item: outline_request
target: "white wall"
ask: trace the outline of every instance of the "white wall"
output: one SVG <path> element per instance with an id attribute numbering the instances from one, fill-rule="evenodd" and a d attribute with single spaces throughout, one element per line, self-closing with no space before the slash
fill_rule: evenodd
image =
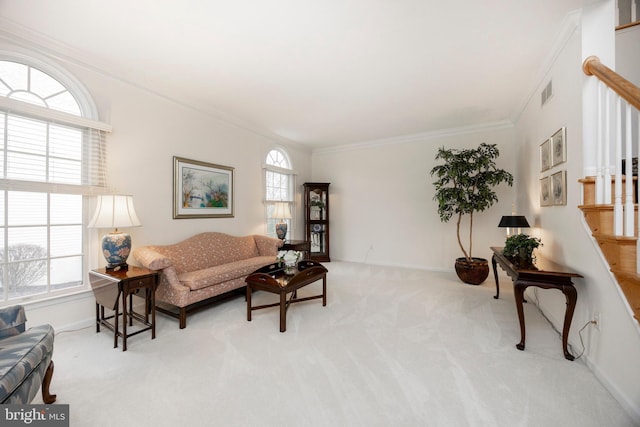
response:
<path id="1" fill-rule="evenodd" d="M 296 200 L 301 201 L 301 183 L 309 180 L 311 167 L 311 152 L 299 146 L 272 139 L 221 121 L 215 118 L 103 74 L 87 66 L 55 57 L 54 61 L 70 72 L 86 86 L 96 102 L 101 120 L 111 124 L 114 130 L 107 138 L 110 187 L 116 192 L 134 195 L 135 206 L 143 227 L 129 229 L 134 246 L 173 243 L 199 232 L 218 231 L 235 235 L 264 234 L 264 182 L 262 168 L 267 152 L 275 146 L 282 146 L 289 152 L 294 168 L 298 173 Z M 173 167 L 173 155 L 233 167 L 235 182 L 235 218 L 172 219 Z M 94 317 L 94 301 L 90 290 L 84 294 L 50 303 L 26 304 L 30 324 L 51 323 L 57 330 L 74 327 L 87 322 Z M 92 244 L 96 251 L 91 268 L 103 267 L 104 259 L 99 254 L 98 234 Z M 303 238 L 302 208 L 298 202 L 296 237 Z M 0 50 L 23 51 L 24 49 L 6 40 L 0 40 Z M 42 56 L 46 50 L 30 46 Z M 131 256 L 129 262 L 137 264 Z"/>
<path id="2" fill-rule="evenodd" d="M 581 186 L 577 180 L 583 176 L 583 141 L 592 141 L 591 126 L 588 117 L 583 121 L 583 91 L 589 91 L 591 83 L 581 70 L 583 58 L 594 53 L 589 47 L 589 37 L 583 37 L 581 30 L 590 25 L 583 21 L 559 52 L 516 124 L 516 141 L 519 147 L 518 160 L 517 190 L 523 211 L 537 226 L 532 232 L 541 237 L 544 245 L 539 252 L 581 273 L 585 278 L 574 280 L 578 293 L 577 307 L 571 327 L 570 340 L 575 353 L 582 349 L 578 332 L 598 311 L 601 316 L 600 332 L 589 326 L 583 333 L 586 350 L 584 357 L 597 376 L 629 412 L 640 422 L 640 372 L 637 368 L 637 362 L 640 358 L 640 331 L 624 300 L 584 222 L 582 213 L 577 207 L 581 202 Z M 539 171 L 539 144 L 563 125 L 567 128 L 567 161 L 544 174 Z M 567 170 L 567 206 L 539 207 L 539 178 L 560 170 Z M 565 300 L 560 292 L 535 289 L 532 298 L 558 330 L 562 330 Z M 540 92 L 549 79 L 553 81 L 554 95 L 544 107 L 540 106 Z M 596 5 L 593 12 L 602 14 L 602 5 Z M 598 20 L 587 12 L 584 20 Z"/>
<path id="3" fill-rule="evenodd" d="M 402 142 L 353 146 L 340 149 L 316 151 L 313 156 L 313 176 L 315 181 L 330 182 L 331 212 L 331 256 L 336 259 L 360 262 L 453 271 L 455 258 L 463 256 L 457 244 L 455 218 L 447 223 L 441 223 L 437 211 L 437 204 L 433 199 L 435 191 L 429 171 L 436 165 L 435 158 L 438 147 L 457 148 L 472 148 L 483 142 L 497 144 L 501 154 L 497 161 L 499 166 L 515 174 L 512 127 L 503 125 L 471 132 L 467 130 L 423 137 Z M 504 242 L 504 231 L 497 228 L 501 215 L 510 215 L 515 192 L 508 185 L 503 184 L 496 189 L 501 203 L 474 216 L 474 244 L 472 256 L 490 258 L 489 245 L 499 245 Z"/>

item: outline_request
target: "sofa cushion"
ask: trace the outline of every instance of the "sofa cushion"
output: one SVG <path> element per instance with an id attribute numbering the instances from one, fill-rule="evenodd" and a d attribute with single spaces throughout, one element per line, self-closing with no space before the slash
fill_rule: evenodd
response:
<path id="1" fill-rule="evenodd" d="M 29 329 L 22 334 L 0 340 L 0 402 L 4 402 L 20 389 L 21 394 L 33 387 L 37 390 L 42 382 L 43 376 L 47 366 L 40 366 L 43 362 L 47 364 L 53 351 L 54 331 L 50 325 L 40 325 Z M 37 370 L 38 375 L 31 375 Z"/>
<path id="2" fill-rule="evenodd" d="M 246 276 L 252 273 L 259 268 L 275 261 L 275 256 L 257 256 L 250 258 L 228 263 L 196 271 L 179 274 L 178 277 L 181 283 L 191 289 L 192 291 Z"/>

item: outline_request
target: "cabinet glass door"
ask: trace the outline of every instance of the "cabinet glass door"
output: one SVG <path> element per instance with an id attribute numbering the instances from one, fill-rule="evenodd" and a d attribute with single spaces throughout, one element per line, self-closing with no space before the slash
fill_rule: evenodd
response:
<path id="1" fill-rule="evenodd" d="M 306 228 L 306 238 L 310 243 L 310 259 L 318 261 L 330 261 L 329 254 L 329 197 L 328 195 L 329 183 L 305 183 Z"/>

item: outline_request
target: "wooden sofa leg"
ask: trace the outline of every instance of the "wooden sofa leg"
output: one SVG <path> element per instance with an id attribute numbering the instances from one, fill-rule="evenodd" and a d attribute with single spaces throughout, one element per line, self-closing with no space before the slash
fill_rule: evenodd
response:
<path id="1" fill-rule="evenodd" d="M 49 365 L 46 370 L 42 385 L 42 399 L 45 404 L 51 404 L 55 402 L 57 395 L 53 394 L 54 395 L 50 394 L 49 389 L 54 369 L 54 363 L 52 359 Z"/>
<path id="2" fill-rule="evenodd" d="M 179 327 L 180 329 L 184 329 L 186 326 L 186 316 L 187 318 L 186 308 L 182 307 L 181 309 L 180 307 L 179 320 Z"/>

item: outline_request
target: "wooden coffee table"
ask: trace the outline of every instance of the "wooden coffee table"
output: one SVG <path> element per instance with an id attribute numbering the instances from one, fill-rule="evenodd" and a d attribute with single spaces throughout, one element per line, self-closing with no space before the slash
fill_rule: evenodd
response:
<path id="1" fill-rule="evenodd" d="M 297 268 L 298 272 L 293 275 L 285 275 L 283 266 L 276 263 L 266 266 L 254 272 L 245 279 L 246 284 L 247 320 L 251 322 L 251 311 L 278 306 L 280 307 L 280 332 L 286 332 L 286 312 L 290 304 L 309 300 L 322 298 L 322 305 L 326 307 L 326 274 L 328 271 L 325 267 L 318 263 L 313 261 L 303 260 L 298 263 Z M 252 307 L 252 291 L 261 290 L 280 295 L 280 299 L 278 303 L 263 305 Z M 322 290 L 322 294 L 308 297 L 300 298 L 297 297 L 297 290 L 321 279 L 323 280 Z M 287 294 L 292 294 L 287 302 Z"/>

